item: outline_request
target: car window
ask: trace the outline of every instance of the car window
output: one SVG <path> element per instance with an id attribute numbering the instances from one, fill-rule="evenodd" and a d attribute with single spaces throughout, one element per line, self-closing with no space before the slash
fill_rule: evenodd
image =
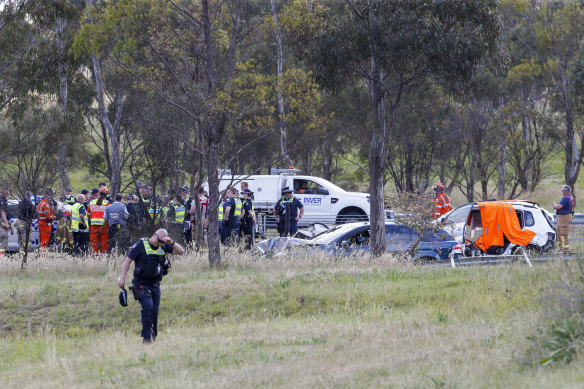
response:
<path id="1" fill-rule="evenodd" d="M 343 238 L 341 243 L 344 242 L 348 242 L 348 244 L 352 246 L 356 246 L 369 245 L 370 236 L 370 232 L 367 230 L 363 230 L 365 231 L 360 231 L 355 233 L 349 234 L 347 236 Z"/>
<path id="2" fill-rule="evenodd" d="M 436 230 L 438 231 L 427 230 L 424 234 L 422 240 L 422 241 L 427 242 L 438 242 L 442 241 L 453 240 L 454 238 L 444 230 Z"/>
<path id="3" fill-rule="evenodd" d="M 470 209 L 470 205 L 466 205 L 468 206 L 463 206 L 458 208 L 450 213 L 447 217 L 446 220 L 453 223 L 459 223 L 466 222 L 469 214 Z"/>
<path id="4" fill-rule="evenodd" d="M 7 208 L 7 215 L 6 215 L 8 220 L 18 218 L 18 205 L 16 204 L 9 204 Z"/>
<path id="5" fill-rule="evenodd" d="M 414 238 L 412 229 L 406 226 L 395 225 L 386 226 L 386 240 L 389 242 L 410 242 Z"/>
<path id="6" fill-rule="evenodd" d="M 296 193 L 307 194 L 318 194 L 322 192 L 323 187 L 317 183 L 313 181 L 305 179 L 294 179 L 294 189 Z"/>
<path id="7" fill-rule="evenodd" d="M 522 229 L 524 228 L 524 221 L 523 212 L 517 211 L 516 212 L 519 222 L 521 230 Z"/>
<path id="8" fill-rule="evenodd" d="M 524 211 L 524 220 L 525 226 L 529 227 L 535 225 L 535 221 L 532 213 L 528 211 Z"/>

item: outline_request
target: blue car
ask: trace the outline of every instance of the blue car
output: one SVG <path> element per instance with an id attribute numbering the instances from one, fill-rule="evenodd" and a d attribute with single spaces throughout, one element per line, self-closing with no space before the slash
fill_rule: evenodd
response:
<path id="1" fill-rule="evenodd" d="M 370 222 L 357 222 L 323 228 L 313 235 L 302 238 L 274 238 L 261 241 L 256 245 L 260 253 L 277 256 L 305 253 L 316 250 L 334 255 L 347 255 L 370 252 Z M 387 222 L 385 228 L 387 246 L 386 251 L 392 253 L 409 253 L 418 241 L 413 260 L 449 260 L 449 254 L 453 254 L 454 260 L 462 257 L 462 248 L 452 235 L 441 229 L 434 231 L 427 230 L 422 236 L 411 228 L 405 225 Z"/>

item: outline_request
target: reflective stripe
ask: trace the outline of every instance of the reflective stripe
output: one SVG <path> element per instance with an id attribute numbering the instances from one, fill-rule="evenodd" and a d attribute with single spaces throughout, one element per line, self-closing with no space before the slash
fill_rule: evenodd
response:
<path id="1" fill-rule="evenodd" d="M 219 205 L 218 210 L 218 217 L 219 221 L 223 221 L 224 219 L 224 209 L 223 202 Z"/>
<path id="2" fill-rule="evenodd" d="M 80 230 L 79 227 L 80 222 L 81 224 L 80 210 L 82 206 L 83 208 L 83 204 L 79 203 L 75 203 L 72 208 L 71 211 L 72 215 L 72 219 L 71 228 L 72 232 L 77 232 L 81 231 L 84 232 L 88 231 L 88 229 Z"/>
<path id="3" fill-rule="evenodd" d="M 148 256 L 151 255 L 160 255 L 164 256 L 165 255 L 165 251 L 162 248 L 162 246 L 160 246 L 155 250 L 151 247 L 147 239 L 142 239 L 143 244 L 145 248 L 146 253 Z"/>
<path id="4" fill-rule="evenodd" d="M 109 205 L 109 201 L 103 200 L 102 205 L 97 205 L 97 199 L 93 199 L 89 204 L 88 209 L 88 214 L 90 218 L 91 225 L 105 225 L 105 220 L 104 216 L 106 207 Z"/>
<path id="5" fill-rule="evenodd" d="M 185 206 L 181 204 L 177 204 L 179 205 L 172 205 L 175 211 L 175 221 L 178 222 L 184 222 L 185 214 Z"/>
<path id="6" fill-rule="evenodd" d="M 242 202 L 240 198 L 236 197 L 232 198 L 234 199 L 235 205 L 234 216 L 238 217 L 241 216 L 242 210 Z"/>

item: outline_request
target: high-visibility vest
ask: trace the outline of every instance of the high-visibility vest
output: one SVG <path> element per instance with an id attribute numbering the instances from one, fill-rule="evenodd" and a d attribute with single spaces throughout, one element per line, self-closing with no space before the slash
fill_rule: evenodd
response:
<path id="1" fill-rule="evenodd" d="M 224 219 L 224 204 L 222 201 L 221 203 L 218 207 L 218 219 L 221 223 Z"/>
<path id="2" fill-rule="evenodd" d="M 40 222 L 46 223 L 50 223 L 53 221 L 54 217 L 51 208 L 50 204 L 45 200 L 43 199 L 39 204 L 37 207 L 38 218 Z"/>
<path id="3" fill-rule="evenodd" d="M 152 206 L 149 210 L 150 217 L 154 220 L 155 220 L 155 224 L 157 224 L 162 220 L 164 216 L 164 212 L 162 208 L 157 208 L 156 211 L 156 216 L 155 214 L 155 210 Z"/>
<path id="4" fill-rule="evenodd" d="M 173 204 L 172 207 L 174 208 L 175 212 L 175 221 L 178 222 L 184 222 L 185 214 L 185 206 L 182 204 Z"/>
<path id="5" fill-rule="evenodd" d="M 449 212 L 453 209 L 451 205 L 449 197 L 444 193 L 442 192 L 436 195 L 435 200 L 435 206 L 434 217 L 438 218 L 439 217 Z"/>
<path id="6" fill-rule="evenodd" d="M 241 216 L 242 210 L 242 202 L 240 198 L 238 197 L 233 197 L 235 204 L 234 216 L 239 218 Z"/>
<path id="7" fill-rule="evenodd" d="M 72 205 L 76 203 L 77 202 L 75 197 L 71 195 L 69 196 L 63 196 L 61 200 L 67 204 Z"/>
<path id="8" fill-rule="evenodd" d="M 106 221 L 104 217 L 105 211 L 110 202 L 104 199 L 101 205 L 97 205 L 98 199 L 94 199 L 90 201 L 88 208 L 88 214 L 90 218 L 91 225 L 104 225 Z"/>
<path id="9" fill-rule="evenodd" d="M 85 206 L 81 203 L 75 203 L 72 208 L 71 211 L 72 220 L 71 224 L 71 228 L 72 232 L 84 232 L 88 231 L 87 224 L 86 222 L 86 229 L 81 230 L 79 227 L 80 222 L 81 224 L 81 220 L 80 209 Z"/>

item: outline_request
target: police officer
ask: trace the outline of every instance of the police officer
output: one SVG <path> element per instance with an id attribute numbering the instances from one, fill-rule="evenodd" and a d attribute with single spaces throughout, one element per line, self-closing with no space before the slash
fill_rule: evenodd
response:
<path id="1" fill-rule="evenodd" d="M 67 204 L 72 206 L 73 205 L 76 203 L 76 198 L 71 194 L 72 190 L 70 187 L 66 187 L 63 191 L 63 195 L 61 196 L 60 201 Z"/>
<path id="2" fill-rule="evenodd" d="M 241 192 L 242 198 L 242 202 L 243 216 L 241 220 L 241 231 L 245 239 L 246 249 L 250 249 L 253 245 L 254 241 L 254 225 L 257 223 L 251 197 L 253 193 L 248 189 L 246 189 Z"/>
<path id="3" fill-rule="evenodd" d="M 185 207 L 184 234 L 185 244 L 189 244 L 192 243 L 192 225 L 193 217 L 195 214 L 195 202 L 190 195 L 188 186 L 184 185 L 181 188 L 181 196 L 183 200 Z"/>
<path id="4" fill-rule="evenodd" d="M 86 214 L 86 208 L 84 204 L 86 200 L 84 194 L 79 194 L 77 197 L 77 201 L 72 207 L 71 211 L 72 217 L 71 228 L 73 235 L 74 244 L 73 247 L 73 254 L 78 255 L 82 253 L 86 253 L 89 245 L 89 223 Z"/>
<path id="5" fill-rule="evenodd" d="M 135 267 L 133 274 L 132 289 L 134 296 L 141 303 L 141 314 L 142 328 L 141 335 L 145 344 L 154 342 L 157 335 L 157 322 L 161 295 L 160 282 L 170 267 L 170 263 L 166 259 L 166 253 L 182 255 L 185 250 L 177 243 L 172 240 L 165 229 L 158 229 L 149 239 L 143 238 L 132 246 L 122 267 L 121 275 L 118 279 L 118 288 L 124 289 L 126 276 L 132 261 L 134 261 Z"/>
<path id="6" fill-rule="evenodd" d="M 288 236 L 292 236 L 298 231 L 297 222 L 303 217 L 304 211 L 304 206 L 298 199 L 293 196 L 293 190 L 288 187 L 286 187 L 283 191 L 284 196 L 277 202 L 273 210 L 276 222 L 278 223 L 278 231 L 281 237 Z M 298 215 L 298 208 L 300 212 Z"/>
<path id="7" fill-rule="evenodd" d="M 105 219 L 108 223 L 109 227 L 108 230 L 109 240 L 108 249 L 110 253 L 112 249 L 117 243 L 120 250 L 125 250 L 130 242 L 123 242 L 124 238 L 120 238 L 120 232 L 126 228 L 126 225 L 129 214 L 125 204 L 122 203 L 123 197 L 122 193 L 117 193 L 114 198 L 115 198 L 115 202 L 107 207 L 105 213 Z"/>
<path id="8" fill-rule="evenodd" d="M 218 230 L 222 245 L 223 243 L 224 245 L 228 235 L 228 231 L 226 226 L 225 213 L 224 214 L 225 208 L 225 203 L 228 197 L 227 191 L 225 192 L 218 206 Z"/>
<path id="9" fill-rule="evenodd" d="M 239 236 L 241 223 L 240 220 L 242 216 L 242 203 L 240 199 L 237 194 L 237 189 L 234 187 L 230 187 L 228 191 L 229 196 L 224 204 L 224 215 L 226 223 L 225 223 L 224 227 L 226 230 L 226 240 L 229 240 L 229 243 L 233 244 L 238 240 Z"/>
<path id="10" fill-rule="evenodd" d="M 165 221 L 168 229 L 176 235 L 182 235 L 181 240 L 185 241 L 184 240 L 184 231 L 185 211 L 186 209 L 181 196 L 177 194 L 172 197 L 172 202 L 168 208 Z"/>

